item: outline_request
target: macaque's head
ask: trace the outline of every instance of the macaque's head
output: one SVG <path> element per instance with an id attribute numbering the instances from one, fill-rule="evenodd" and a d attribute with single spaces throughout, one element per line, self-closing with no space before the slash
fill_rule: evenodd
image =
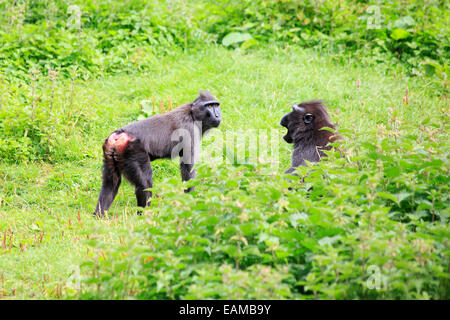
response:
<path id="1" fill-rule="evenodd" d="M 212 128 L 220 126 L 221 118 L 220 104 L 208 90 L 203 91 L 199 92 L 199 96 L 192 104 L 192 114 L 195 121 L 201 121 L 204 129 Z"/>
<path id="2" fill-rule="evenodd" d="M 314 144 L 322 146 L 323 142 L 327 143 L 324 138 L 328 138 L 332 135 L 331 131 L 319 130 L 324 127 L 328 127 L 334 129 L 334 125 L 330 122 L 328 114 L 321 101 L 311 101 L 293 105 L 291 112 L 286 114 L 281 120 L 280 125 L 288 129 L 286 134 L 283 138 L 288 143 L 297 143 L 306 137 L 309 139 L 315 139 Z M 303 141 L 303 143 L 309 143 L 309 141 Z"/>

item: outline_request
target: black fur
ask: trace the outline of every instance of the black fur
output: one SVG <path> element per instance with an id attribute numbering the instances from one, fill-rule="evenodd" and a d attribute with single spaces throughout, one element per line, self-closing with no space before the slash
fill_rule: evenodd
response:
<path id="1" fill-rule="evenodd" d="M 105 139 L 103 146 L 104 161 L 103 170 L 103 182 L 94 215 L 104 215 L 111 205 L 120 185 L 122 175 L 135 186 L 135 192 L 138 206 L 144 208 L 150 204 L 149 199 L 153 194 L 149 191 L 144 190 L 153 187 L 151 161 L 163 158 L 172 158 L 174 148 L 179 148 L 181 139 L 173 141 L 172 134 L 177 132 L 180 128 L 182 133 L 188 133 L 192 139 L 191 144 L 180 150 L 180 167 L 182 180 L 186 181 L 195 177 L 195 169 L 193 170 L 195 160 L 194 139 L 197 131 L 200 136 L 211 128 L 218 127 L 221 121 L 219 102 L 206 90 L 199 93 L 199 97 L 191 103 L 183 105 L 167 113 L 155 115 L 151 117 L 125 126 L 115 131 Z M 185 191 L 192 191 L 192 187 Z"/>
<path id="2" fill-rule="evenodd" d="M 317 162 L 326 155 L 322 150 L 330 150 L 329 142 L 333 142 L 340 138 L 340 137 L 329 131 L 325 130 L 321 130 L 324 126 L 335 130 L 335 126 L 330 122 L 328 114 L 322 102 L 315 100 L 298 104 L 292 106 L 292 111 L 284 116 L 279 124 L 288 129 L 287 134 L 283 137 L 286 142 L 294 144 L 294 150 L 292 154 L 292 166 L 285 173 L 293 173 L 298 166 L 306 166 L 305 160 L 312 162 Z"/>

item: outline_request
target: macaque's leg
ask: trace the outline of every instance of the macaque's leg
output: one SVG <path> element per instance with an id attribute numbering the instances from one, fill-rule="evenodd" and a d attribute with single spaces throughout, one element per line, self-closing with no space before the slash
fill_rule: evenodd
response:
<path id="1" fill-rule="evenodd" d="M 182 162 L 180 162 L 180 169 L 181 173 L 182 181 L 187 181 L 193 178 L 195 178 L 196 174 L 196 170 L 192 168 L 195 165 L 191 164 L 186 164 Z M 186 193 L 195 190 L 195 187 L 191 187 L 185 190 Z"/>
<path id="2" fill-rule="evenodd" d="M 113 163 L 110 159 L 107 159 L 107 155 L 105 155 L 102 177 L 103 178 L 102 185 L 100 193 L 94 214 L 100 216 L 104 216 L 104 212 L 109 209 L 118 191 L 118 189 L 121 183 L 121 177 L 120 173 Z"/>
<path id="3" fill-rule="evenodd" d="M 152 195 L 151 191 L 145 190 L 153 187 L 152 174 L 152 170 L 148 153 L 141 146 L 139 141 L 132 141 L 129 145 L 121 160 L 124 175 L 129 181 L 135 185 L 135 192 L 138 206 L 144 208 L 150 205 L 149 199 Z"/>

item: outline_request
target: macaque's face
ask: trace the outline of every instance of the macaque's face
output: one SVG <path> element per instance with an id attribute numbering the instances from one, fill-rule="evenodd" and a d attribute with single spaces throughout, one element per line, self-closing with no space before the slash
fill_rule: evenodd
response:
<path id="1" fill-rule="evenodd" d="M 292 111 L 283 116 L 281 120 L 280 125 L 288 129 L 286 134 L 283 138 L 288 143 L 293 143 L 300 137 L 305 136 L 306 133 L 313 130 L 318 130 L 323 127 L 328 127 L 333 128 L 333 125 L 329 121 L 327 112 L 321 103 L 316 101 L 306 103 L 296 104 L 292 106 Z"/>
<path id="2" fill-rule="evenodd" d="M 193 104 L 192 109 L 193 116 L 195 121 L 201 121 L 204 128 L 214 128 L 219 126 L 221 121 L 221 115 L 220 104 L 211 96 L 204 96 L 200 95 L 200 97 L 195 100 Z"/>
<path id="3" fill-rule="evenodd" d="M 312 113 L 309 112 L 304 108 L 297 105 L 292 105 L 292 111 L 284 116 L 281 120 L 280 125 L 288 129 L 288 131 L 283 138 L 288 143 L 293 143 L 294 141 L 293 137 L 297 135 L 297 133 L 306 131 L 313 128 L 315 117 Z"/>

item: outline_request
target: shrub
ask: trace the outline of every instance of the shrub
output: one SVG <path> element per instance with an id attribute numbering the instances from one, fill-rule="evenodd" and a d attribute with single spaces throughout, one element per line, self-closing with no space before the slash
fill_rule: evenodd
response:
<path id="1" fill-rule="evenodd" d="M 43 75 L 36 69 L 31 69 L 28 77 L 30 85 L 26 85 L 21 81 L 17 82 L 0 79 L 0 90 L 3 94 L 0 107 L 0 160 L 10 162 L 18 162 L 41 161 L 54 162 L 58 160 L 70 160 L 79 159 L 92 154 L 85 145 L 83 137 L 89 131 L 92 124 L 98 121 L 98 117 L 87 101 L 92 102 L 92 92 L 84 92 L 80 94 L 75 87 L 75 80 L 62 82 L 56 80 L 50 76 Z"/>
<path id="2" fill-rule="evenodd" d="M 359 142 L 351 138 L 351 132 L 341 131 L 351 142 L 339 147 L 340 151 L 330 152 L 329 159 L 309 168 L 303 167 L 297 170 L 304 181 L 282 175 L 262 175 L 262 166 L 240 165 L 201 165 L 197 180 L 187 183 L 197 187 L 195 194 L 182 194 L 183 187 L 177 179 L 166 180 L 155 188 L 156 196 L 141 225 L 116 248 L 97 240 L 88 240 L 98 253 L 96 258 L 88 259 L 82 266 L 83 290 L 72 293 L 81 298 L 199 299 L 325 298 L 332 299 L 448 299 L 449 271 L 448 227 L 449 209 L 448 146 L 437 143 L 448 128 L 441 116 L 422 120 L 422 135 L 398 133 L 413 129 L 397 119 L 393 111 L 392 122 Z"/>
<path id="3" fill-rule="evenodd" d="M 387 3 L 376 1 L 363 2 L 354 0 L 338 1 L 334 0 L 318 1 L 275 0 L 191 1 L 151 1 L 135 0 L 124 3 L 116 0 L 104 1 L 73 1 L 70 6 L 65 1 L 57 0 L 50 3 L 32 0 L 22 1 L 0 3 L 0 22 L 7 27 L 0 31 L 0 68 L 9 76 L 24 76 L 31 67 L 48 68 L 60 68 L 64 71 L 69 66 L 77 65 L 81 70 L 92 72 L 128 72 L 150 68 L 156 53 L 168 54 L 177 48 L 185 50 L 213 42 L 243 49 L 270 42 L 312 47 L 328 54 L 337 54 L 338 59 L 347 52 L 357 57 L 373 56 L 380 61 L 387 58 L 393 62 L 402 62 L 413 75 L 436 74 L 441 78 L 446 78 L 448 74 L 449 45 L 448 30 L 445 13 L 449 4 L 441 1 L 391 1 Z"/>

